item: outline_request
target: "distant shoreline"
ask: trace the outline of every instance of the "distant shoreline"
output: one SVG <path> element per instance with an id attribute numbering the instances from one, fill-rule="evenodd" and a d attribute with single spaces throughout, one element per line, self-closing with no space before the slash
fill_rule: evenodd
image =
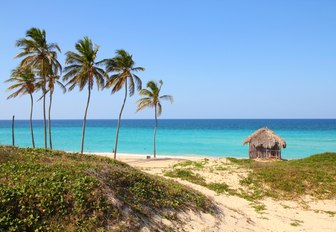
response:
<path id="1" fill-rule="evenodd" d="M 182 155 L 175 155 L 177 156 L 171 155 L 163 155 L 157 154 L 157 158 L 155 159 L 178 159 L 182 160 L 186 159 L 190 159 L 194 160 L 195 159 L 214 158 L 228 158 L 226 157 L 218 157 L 202 155 L 193 154 L 189 155 L 190 154 Z M 139 159 L 144 158 L 142 159 L 147 160 L 146 156 L 147 157 L 148 156 L 152 157 L 149 159 L 154 159 L 153 156 L 153 154 L 149 154 L 129 153 L 117 153 L 117 159 Z M 107 157 L 112 158 L 114 158 L 114 154 L 113 153 L 105 152 L 84 152 L 84 154 L 89 155 L 95 155 Z"/>

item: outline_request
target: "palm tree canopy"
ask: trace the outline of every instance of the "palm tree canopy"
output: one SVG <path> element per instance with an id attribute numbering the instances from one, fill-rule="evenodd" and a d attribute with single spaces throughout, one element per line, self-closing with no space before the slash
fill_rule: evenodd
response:
<path id="1" fill-rule="evenodd" d="M 139 93 L 140 96 L 145 96 L 137 101 L 138 104 L 137 111 L 137 112 L 147 107 L 148 107 L 152 108 L 156 106 L 157 108 L 158 115 L 161 115 L 162 111 L 161 99 L 162 100 L 169 100 L 172 104 L 174 99 L 171 95 L 166 95 L 160 96 L 160 94 L 161 88 L 163 84 L 162 80 L 160 80 L 158 85 L 158 83 L 154 81 L 149 81 L 147 84 L 147 89 L 142 89 Z"/>
<path id="2" fill-rule="evenodd" d="M 135 63 L 131 54 L 124 50 L 117 50 L 114 58 L 110 59 L 106 59 L 102 61 L 106 67 L 106 72 L 112 72 L 116 74 L 111 75 L 109 79 L 106 84 L 106 87 L 112 87 L 112 93 L 118 92 L 125 84 L 126 81 L 128 80 L 129 83 L 128 90 L 131 97 L 133 95 L 135 90 L 135 85 L 138 92 L 142 87 L 142 82 L 140 78 L 132 72 L 144 71 L 145 69 L 142 67 L 135 67 Z"/>
<path id="3" fill-rule="evenodd" d="M 20 65 L 22 67 L 28 66 L 35 69 L 39 71 L 40 76 L 44 77 L 52 71 L 56 72 L 56 70 L 61 70 L 61 65 L 57 59 L 57 52 L 61 52 L 60 47 L 55 43 L 47 43 L 45 30 L 41 30 L 37 28 L 30 28 L 26 33 L 26 38 L 21 39 L 16 42 L 16 46 L 21 48 L 23 50 L 15 56 L 18 58 L 23 58 Z"/>
<path id="4" fill-rule="evenodd" d="M 53 76 L 49 76 L 48 81 L 48 91 L 49 91 L 53 92 L 55 87 L 55 84 L 57 84 L 62 90 L 64 94 L 66 92 L 66 88 L 64 84 L 59 80 L 60 78 L 60 76 L 58 75 L 51 75 Z"/>
<path id="5" fill-rule="evenodd" d="M 73 90 L 77 85 L 81 91 L 88 84 L 90 89 L 93 89 L 94 80 L 96 81 L 98 89 L 103 88 L 104 86 L 104 77 L 107 75 L 104 70 L 97 66 L 102 62 L 95 62 L 96 58 L 99 48 L 97 45 L 93 45 L 92 41 L 88 37 L 84 37 L 83 39 L 78 41 L 75 45 L 77 52 L 69 51 L 66 54 L 66 60 L 65 62 L 68 66 L 65 67 L 64 72 L 67 73 L 63 76 L 63 80 L 69 82 L 65 85 L 69 85 L 69 91 Z"/>
<path id="6" fill-rule="evenodd" d="M 28 67 L 24 68 L 19 67 L 13 70 L 12 71 L 11 76 L 8 80 L 4 81 L 8 83 L 12 82 L 15 83 L 6 89 L 9 91 L 15 90 L 14 91 L 11 95 L 9 95 L 7 99 L 13 98 L 18 96 L 19 95 L 21 96 L 27 94 L 31 94 L 36 91 L 35 84 L 36 81 L 34 72 L 29 68 Z"/>

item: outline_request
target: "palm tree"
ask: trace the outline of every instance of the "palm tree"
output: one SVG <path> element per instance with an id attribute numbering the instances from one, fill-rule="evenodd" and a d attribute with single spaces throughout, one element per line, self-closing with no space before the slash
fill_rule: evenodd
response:
<path id="1" fill-rule="evenodd" d="M 52 74 L 48 76 L 48 86 L 49 98 L 50 102 L 49 103 L 48 116 L 48 120 L 49 138 L 50 148 L 52 151 L 52 141 L 51 124 L 51 115 L 52 97 L 54 92 L 55 86 L 55 84 L 59 85 L 63 91 L 64 94 L 66 92 L 66 88 L 63 84 L 63 83 L 59 81 L 60 76 L 56 74 Z"/>
<path id="2" fill-rule="evenodd" d="M 61 52 L 60 47 L 55 43 L 47 43 L 46 38 L 46 34 L 45 30 L 41 30 L 37 28 L 30 28 L 26 33 L 26 38 L 21 39 L 16 42 L 16 46 L 21 48 L 23 50 L 16 55 L 16 58 L 23 58 L 20 65 L 22 67 L 29 67 L 37 71 L 41 79 L 41 85 L 43 101 L 43 108 L 44 130 L 44 144 L 47 149 L 47 141 L 46 118 L 46 100 L 45 98 L 47 90 L 46 86 L 47 82 L 47 76 L 51 73 L 53 69 L 60 69 L 60 64 L 57 59 L 57 52 Z"/>
<path id="3" fill-rule="evenodd" d="M 63 81 L 68 81 L 66 85 L 69 85 L 69 91 L 73 90 L 77 85 L 81 92 L 86 85 L 88 88 L 88 96 L 87 103 L 84 116 L 82 133 L 81 152 L 83 154 L 84 145 L 84 141 L 86 124 L 86 120 L 91 94 L 91 90 L 93 89 L 94 81 L 96 81 L 97 86 L 98 90 L 104 87 L 105 78 L 106 74 L 103 69 L 99 68 L 98 65 L 101 62 L 95 62 L 96 58 L 99 48 L 97 45 L 93 45 L 92 41 L 88 37 L 84 37 L 83 40 L 79 40 L 75 45 L 77 52 L 68 51 L 66 54 L 66 63 L 67 65 L 64 70 L 66 73 L 63 77 Z"/>
<path id="4" fill-rule="evenodd" d="M 162 112 L 162 106 L 160 101 L 161 99 L 165 100 L 169 100 L 172 104 L 173 102 L 173 97 L 169 95 L 165 95 L 161 96 L 160 95 L 161 88 L 163 84 L 162 80 L 160 80 L 159 82 L 160 86 L 159 84 L 153 81 L 149 81 L 147 84 L 147 89 L 142 89 L 139 94 L 142 96 L 146 96 L 145 97 L 138 100 L 137 103 L 138 103 L 137 112 L 147 107 L 149 107 L 154 108 L 155 118 L 155 123 L 153 140 L 154 148 L 154 158 L 156 158 L 156 134 L 158 122 L 158 116 L 160 116 Z"/>
<path id="5" fill-rule="evenodd" d="M 129 53 L 124 50 L 117 50 L 114 58 L 110 59 L 106 59 L 102 61 L 106 66 L 106 72 L 113 72 L 117 74 L 112 74 L 106 84 L 106 88 L 112 88 L 112 94 L 116 93 L 124 87 L 125 87 L 125 93 L 123 103 L 119 114 L 117 127 L 116 132 L 116 136 L 114 152 L 114 159 L 116 159 L 117 150 L 118 146 L 118 140 L 120 124 L 120 121 L 126 101 L 128 93 L 128 91 L 130 96 L 134 95 L 135 89 L 135 84 L 138 91 L 141 89 L 142 85 L 141 79 L 136 75 L 132 72 L 144 71 L 144 67 L 135 67 L 135 63 L 132 57 Z"/>
<path id="6" fill-rule="evenodd" d="M 10 95 L 9 95 L 7 99 L 14 98 L 18 96 L 19 95 L 21 96 L 29 93 L 31 101 L 30 118 L 30 126 L 32 141 L 32 145 L 34 149 L 35 147 L 34 135 L 32 122 L 33 110 L 33 103 L 34 103 L 32 94 L 36 91 L 35 82 L 36 81 L 34 72 L 29 68 L 28 67 L 24 69 L 23 69 L 19 67 L 12 71 L 11 76 L 12 77 L 5 81 L 8 82 L 14 82 L 14 84 L 10 86 L 7 90 L 9 91 L 14 90 L 14 92 Z"/>

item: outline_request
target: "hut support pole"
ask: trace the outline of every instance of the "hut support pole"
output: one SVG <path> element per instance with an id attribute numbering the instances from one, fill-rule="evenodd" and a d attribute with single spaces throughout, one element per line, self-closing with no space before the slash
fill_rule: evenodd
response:
<path id="1" fill-rule="evenodd" d="M 12 119 L 12 146 L 15 146 L 15 142 L 14 127 L 14 123 L 15 117 L 13 114 Z"/>

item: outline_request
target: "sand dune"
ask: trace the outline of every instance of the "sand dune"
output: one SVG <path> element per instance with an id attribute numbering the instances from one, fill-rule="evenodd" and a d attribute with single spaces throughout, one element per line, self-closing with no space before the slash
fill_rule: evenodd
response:
<path id="1" fill-rule="evenodd" d="M 335 231 L 336 227 L 336 216 L 331 212 L 336 212 L 336 200 L 317 200 L 307 197 L 297 201 L 287 201 L 283 200 L 277 201 L 270 199 L 266 199 L 260 200 L 260 204 L 264 205 L 265 209 L 260 212 L 256 210 L 251 202 L 237 196 L 232 196 L 225 194 L 219 194 L 205 187 L 182 180 L 177 178 L 176 181 L 195 189 L 201 192 L 215 201 L 220 208 L 222 212 L 221 216 L 216 218 L 209 214 L 206 214 L 190 212 L 178 215 L 186 224 L 181 228 L 174 228 L 178 231 Z M 161 176 L 174 165 L 187 160 L 198 161 L 204 160 L 204 157 L 180 157 L 166 156 L 155 159 L 146 159 L 146 155 L 119 154 L 118 159 L 144 171 L 151 174 Z M 208 182 L 217 182 L 224 180 L 232 188 L 240 189 L 239 179 L 248 173 L 246 169 L 234 169 L 219 171 L 210 171 L 208 169 L 196 171 Z M 218 159 L 214 158 L 208 158 L 208 167 L 229 162 L 227 159 L 223 158 Z M 111 153 L 99 153 L 99 155 L 111 157 Z M 170 221 L 163 219 L 162 222 L 172 226 Z"/>

